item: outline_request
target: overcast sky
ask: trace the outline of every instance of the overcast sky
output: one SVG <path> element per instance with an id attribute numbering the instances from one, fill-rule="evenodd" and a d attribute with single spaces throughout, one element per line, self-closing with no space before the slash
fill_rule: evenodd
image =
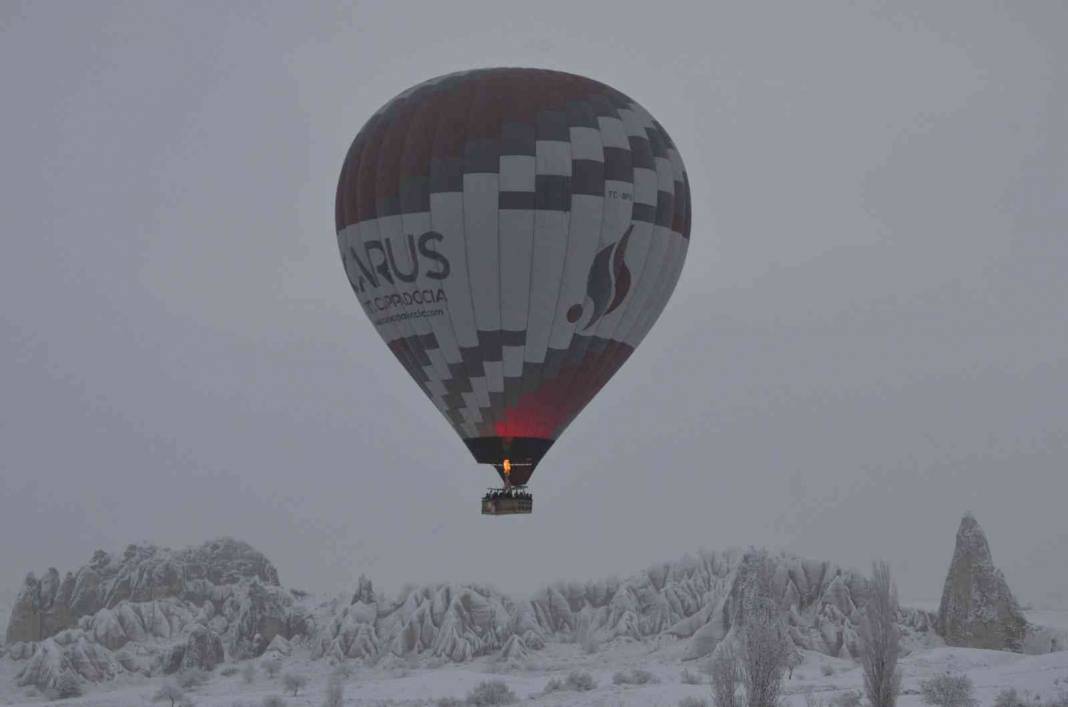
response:
<path id="1" fill-rule="evenodd" d="M 625 574 L 702 548 L 767 545 L 864 569 L 877 556 L 891 561 L 905 597 L 938 597 L 960 515 L 971 508 L 990 537 L 995 559 L 1023 599 L 1068 603 L 1068 5 L 1063 2 L 726 3 L 615 2 L 279 3 L 0 2 L 0 219 L 0 594 L 14 592 L 28 570 L 77 568 L 99 547 L 111 550 L 139 540 L 178 547 L 226 534 L 250 541 L 277 563 L 284 585 L 346 592 L 362 572 L 390 591 L 407 581 L 478 580 L 521 594 L 551 580 Z M 694 200 L 692 245 L 675 296 L 641 348 L 563 436 L 534 476 L 537 511 L 529 518 L 483 518 L 477 500 L 496 475 L 478 465 L 366 322 L 342 271 L 334 233 L 334 190 L 345 149 L 368 116 L 397 92 L 438 73 L 496 64 L 560 68 L 608 82 L 645 105 L 671 133 L 687 164 Z"/>

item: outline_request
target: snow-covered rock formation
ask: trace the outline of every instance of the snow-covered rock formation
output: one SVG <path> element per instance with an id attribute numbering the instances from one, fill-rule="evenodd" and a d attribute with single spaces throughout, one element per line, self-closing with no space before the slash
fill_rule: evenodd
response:
<path id="1" fill-rule="evenodd" d="M 954 553 L 945 582 L 938 617 L 938 629 L 948 645 L 1018 651 L 1022 649 L 1028 629 L 1027 622 L 1001 571 L 994 566 L 986 536 L 973 515 L 969 513 L 962 518 L 957 534 Z"/>
<path id="2" fill-rule="evenodd" d="M 521 662 L 551 641 L 581 641 L 595 646 L 610 641 L 684 641 L 687 658 L 708 656 L 720 641 L 745 620 L 743 592 L 756 552 L 701 552 L 674 562 L 660 563 L 627 579 L 552 584 L 519 602 L 486 586 L 445 584 L 409 588 L 393 599 L 376 593 L 369 578 L 361 577 L 349 603 L 314 606 L 279 587 L 277 572 L 263 555 L 237 540 L 220 540 L 181 551 L 131 545 L 121 557 L 98 552 L 87 565 L 61 579 L 53 568 L 40 580 L 29 577 L 11 612 L 7 657 L 24 663 L 17 677 L 20 684 L 51 688 L 66 671 L 90 681 L 107 680 L 121 672 L 168 673 L 194 668 L 210 670 L 224 661 L 303 650 L 315 657 L 376 661 L 422 657 L 461 662 L 484 656 L 510 663 Z M 830 564 L 782 554 L 769 557 L 774 569 L 773 593 L 796 646 L 844 657 L 856 654 L 856 626 L 868 592 L 866 578 Z M 900 616 L 904 632 L 922 641 L 932 639 L 933 616 L 905 609 Z"/>
<path id="3" fill-rule="evenodd" d="M 221 663 L 265 654 L 385 663 L 416 659 L 462 662 L 481 657 L 503 663 L 522 664 L 551 642 L 580 642 L 589 650 L 614 642 L 642 641 L 657 647 L 676 645 L 681 658 L 705 658 L 745 623 L 751 610 L 753 578 L 759 574 L 763 605 L 779 612 L 794 646 L 842 658 L 858 655 L 857 629 L 870 593 L 868 578 L 830 563 L 756 551 L 703 552 L 653 566 L 624 579 L 554 583 L 523 599 L 515 599 L 483 585 L 437 584 L 406 588 L 395 598 L 375 591 L 371 581 L 361 576 L 351 597 L 318 604 L 302 593 L 283 590 L 271 562 L 249 546 L 230 539 L 184 550 L 131 546 L 120 557 L 98 552 L 87 565 L 63 579 L 52 569 L 40 580 L 29 578 L 12 609 L 8 639 L 0 658 L 17 662 L 18 683 L 51 689 L 62 676 L 100 682 L 122 673 L 163 674 L 195 668 L 209 671 Z M 972 637 L 985 625 L 977 619 L 1008 616 L 1015 632 L 1015 605 L 989 561 L 989 549 L 973 521 L 965 519 L 943 609 L 946 627 L 970 626 Z M 935 613 L 902 608 L 897 615 L 907 649 L 940 643 Z M 1032 643 L 1048 646 L 1061 638 L 1034 634 Z M 961 587 L 970 588 L 970 604 L 962 604 Z M 993 626 L 1003 630 L 1006 621 L 998 618 Z"/>
<path id="4" fill-rule="evenodd" d="M 372 660 L 388 656 L 428 655 L 458 661 L 496 653 L 505 660 L 555 640 L 589 640 L 593 645 L 616 640 L 674 639 L 688 641 L 687 657 L 705 657 L 744 617 L 742 592 L 757 552 L 734 551 L 723 553 L 703 552 L 672 563 L 662 563 L 627 579 L 550 585 L 525 601 L 515 601 L 485 586 L 441 585 L 411 589 L 394 601 L 377 598 L 369 581 L 362 577 L 351 603 L 320 617 L 315 633 L 313 653 L 318 656 Z M 796 646 L 848 658 L 857 654 L 857 624 L 869 591 L 867 578 L 825 562 L 808 561 L 785 554 L 769 557 L 774 569 L 774 593 Z M 933 615 L 918 610 L 903 608 L 899 617 L 906 636 L 934 641 Z"/>
<path id="5" fill-rule="evenodd" d="M 19 673 L 19 684 L 52 688 L 61 674 L 70 671 L 88 681 L 108 679 L 121 671 L 168 673 L 191 668 L 210 670 L 227 658 L 236 659 L 261 654 L 275 638 L 287 639 L 305 632 L 304 619 L 291 594 L 280 587 L 276 570 L 264 556 L 245 543 L 224 539 L 180 551 L 131 544 L 121 556 L 98 551 L 87 565 L 61 579 L 55 568 L 49 569 L 40 581 L 30 574 L 13 607 L 7 631 L 7 653 L 12 659 L 28 661 Z"/>
<path id="6" fill-rule="evenodd" d="M 89 562 L 74 573 L 68 572 L 62 580 L 56 568 L 49 568 L 40 581 L 31 573 L 27 578 L 11 612 L 6 632 L 6 642 L 40 641 L 71 627 L 83 616 L 91 616 L 102 609 L 115 607 L 123 602 L 142 603 L 164 598 L 195 599 L 208 597 L 215 587 L 235 584 L 253 578 L 268 586 L 279 586 L 277 571 L 266 557 L 245 543 L 222 538 L 194 548 L 175 551 L 153 546 L 129 545 L 121 556 L 98 550 Z"/>
<path id="7" fill-rule="evenodd" d="M 361 578 L 359 588 L 349 606 L 341 608 L 318 632 L 313 653 L 317 657 L 327 655 L 336 658 L 372 659 L 389 654 L 399 657 L 415 655 L 430 655 L 460 662 L 500 649 L 519 628 L 519 613 L 511 599 L 487 587 L 442 584 L 412 589 L 393 601 L 377 599 L 368 580 Z"/>

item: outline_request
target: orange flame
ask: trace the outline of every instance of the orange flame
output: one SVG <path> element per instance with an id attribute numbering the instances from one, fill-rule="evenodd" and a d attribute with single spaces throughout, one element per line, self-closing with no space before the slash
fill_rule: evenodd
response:
<path id="1" fill-rule="evenodd" d="M 503 469 L 505 476 L 510 475 L 512 465 L 509 459 L 505 459 L 503 462 Z"/>

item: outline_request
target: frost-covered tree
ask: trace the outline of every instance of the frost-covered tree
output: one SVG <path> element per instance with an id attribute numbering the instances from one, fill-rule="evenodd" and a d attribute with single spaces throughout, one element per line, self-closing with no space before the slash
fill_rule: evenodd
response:
<path id="1" fill-rule="evenodd" d="M 174 707 L 186 698 L 184 691 L 176 682 L 170 681 L 165 681 L 153 697 L 153 702 L 169 702 L 170 707 Z"/>
<path id="2" fill-rule="evenodd" d="M 791 646 L 782 617 L 782 612 L 774 590 L 774 565 L 766 553 L 760 553 L 750 559 L 750 570 L 742 595 L 744 624 L 741 628 L 739 657 L 742 683 L 746 687 L 747 707 L 776 707 L 783 687 L 783 681 L 791 654 Z"/>
<path id="3" fill-rule="evenodd" d="M 974 697 L 972 681 L 965 675 L 954 675 L 948 673 L 921 681 L 921 694 L 923 703 L 937 707 L 974 707 L 977 703 Z"/>
<path id="4" fill-rule="evenodd" d="M 898 668 L 900 649 L 900 639 L 897 618 L 898 609 L 896 591 L 889 566 L 885 561 L 874 562 L 870 597 L 864 608 L 859 628 L 861 659 L 864 675 L 864 688 L 872 707 L 894 707 L 900 690 L 901 678 Z"/>
<path id="5" fill-rule="evenodd" d="M 789 652 L 784 640 L 783 632 L 777 622 L 770 620 L 751 620 L 747 625 L 742 643 L 741 660 L 742 681 L 745 687 L 748 707 L 776 707 L 781 693 Z"/>
<path id="6" fill-rule="evenodd" d="M 736 652 L 731 644 L 724 642 L 716 648 L 709 666 L 710 681 L 712 686 L 713 697 L 716 707 L 737 707 L 737 692 L 740 680 L 740 672 Z"/>
<path id="7" fill-rule="evenodd" d="M 298 694 L 299 690 L 306 686 L 308 680 L 306 676 L 291 672 L 289 672 L 283 675 L 282 681 L 284 688 L 295 696 Z"/>

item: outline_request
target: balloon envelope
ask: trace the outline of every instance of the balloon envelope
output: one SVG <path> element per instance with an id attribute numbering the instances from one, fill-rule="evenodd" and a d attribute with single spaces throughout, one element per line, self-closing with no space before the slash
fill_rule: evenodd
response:
<path id="1" fill-rule="evenodd" d="M 387 345 L 481 463 L 491 463 L 514 484 L 523 484 L 558 436 L 633 352 L 660 315 L 679 277 L 688 246 L 691 213 L 688 180 L 678 151 L 660 124 L 633 100 L 600 82 L 558 71 L 509 68 L 473 70 L 435 78 L 401 93 L 372 116 L 354 140 L 344 162 L 337 189 L 336 224 L 341 257 L 354 293 Z"/>

